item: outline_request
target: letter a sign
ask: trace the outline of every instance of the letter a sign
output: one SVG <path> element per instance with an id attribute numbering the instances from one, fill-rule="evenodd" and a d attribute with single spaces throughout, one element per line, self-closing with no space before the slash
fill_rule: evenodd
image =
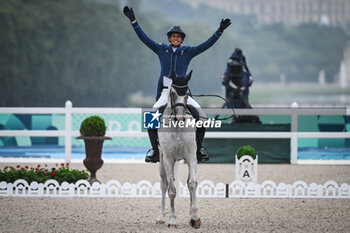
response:
<path id="1" fill-rule="evenodd" d="M 258 155 L 254 160 L 252 157 L 247 155 L 243 156 L 238 160 L 236 154 L 236 180 L 239 180 L 246 183 L 250 183 L 251 182 L 256 184 L 257 183 L 257 179 L 258 169 L 257 171 Z"/>

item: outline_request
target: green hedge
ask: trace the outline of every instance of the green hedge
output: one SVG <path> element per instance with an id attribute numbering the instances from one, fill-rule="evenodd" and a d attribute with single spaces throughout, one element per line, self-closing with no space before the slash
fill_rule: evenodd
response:
<path id="1" fill-rule="evenodd" d="M 106 132 L 107 127 L 106 127 L 104 119 L 100 117 L 95 115 L 96 116 L 91 116 L 86 118 L 82 123 L 80 128 L 80 132 L 82 136 L 104 136 Z"/>

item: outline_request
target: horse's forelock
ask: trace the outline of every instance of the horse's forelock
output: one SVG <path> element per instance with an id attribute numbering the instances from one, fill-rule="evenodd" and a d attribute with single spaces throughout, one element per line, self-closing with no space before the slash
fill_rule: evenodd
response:
<path id="1" fill-rule="evenodd" d="M 176 92 L 178 96 L 185 96 L 187 94 L 188 88 L 187 86 L 183 87 L 179 87 L 173 86 L 173 88 Z"/>
<path id="2" fill-rule="evenodd" d="M 173 88 L 179 96 L 183 96 L 187 94 L 188 88 L 188 79 L 184 77 L 176 76 L 178 77 L 173 78 L 172 85 Z"/>
<path id="3" fill-rule="evenodd" d="M 187 78 L 179 76 L 177 76 L 172 79 L 172 83 L 177 86 L 184 86 L 188 85 L 188 81 L 189 81 Z"/>

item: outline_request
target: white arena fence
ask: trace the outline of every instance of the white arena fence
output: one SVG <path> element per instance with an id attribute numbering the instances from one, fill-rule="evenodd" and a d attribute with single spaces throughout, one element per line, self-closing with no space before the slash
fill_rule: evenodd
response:
<path id="1" fill-rule="evenodd" d="M 350 132 L 298 132 L 298 116 L 313 115 L 335 115 L 350 116 L 350 107 L 342 108 L 299 108 L 294 104 L 289 108 L 269 108 L 247 109 L 235 109 L 236 115 L 286 115 L 291 117 L 291 132 L 206 132 L 206 138 L 232 138 L 241 139 L 245 138 L 254 139 L 270 139 L 283 138 L 291 140 L 291 164 L 350 164 L 350 161 L 344 160 L 311 160 L 307 161 L 298 160 L 298 139 L 303 138 L 350 138 Z M 71 162 L 72 142 L 72 138 L 80 135 L 79 131 L 72 131 L 72 114 L 138 114 L 142 114 L 142 108 L 89 108 L 79 107 L 73 108 L 71 101 L 66 101 L 65 107 L 59 108 L 53 107 L 39 108 L 0 108 L 0 114 L 63 114 L 65 117 L 65 130 L 0 130 L 0 137 L 15 137 L 19 136 L 40 137 L 65 137 L 65 162 Z M 139 130 L 121 131 L 107 131 L 106 136 L 112 137 L 133 138 L 148 137 L 147 132 L 142 132 L 140 128 Z M 211 114 L 232 115 L 232 109 L 203 109 L 206 114 Z"/>
<path id="2" fill-rule="evenodd" d="M 149 181 L 145 180 L 140 181 L 136 184 L 132 184 L 128 182 L 122 184 L 116 180 L 111 180 L 105 184 L 101 184 L 96 182 L 91 185 L 88 181 L 84 180 L 77 181 L 74 185 L 64 182 L 60 185 L 56 180 L 47 180 L 44 184 L 35 182 L 29 184 L 24 180 L 20 179 L 12 183 L 0 182 L 0 196 L 4 197 L 8 196 L 27 197 L 88 197 L 121 198 L 161 198 L 161 193 L 160 182 L 153 184 Z M 297 181 L 292 184 L 287 184 L 283 183 L 277 184 L 269 180 L 265 181 L 261 184 L 247 183 L 237 180 L 229 184 L 219 183 L 215 184 L 207 179 L 198 183 L 197 194 L 197 198 L 350 198 L 350 188 L 349 184 L 344 183 L 340 185 L 333 181 L 329 181 L 323 184 L 319 184 L 313 183 L 309 185 L 302 181 Z M 180 181 L 178 195 L 183 198 L 189 198 L 190 195 L 187 186 Z"/>

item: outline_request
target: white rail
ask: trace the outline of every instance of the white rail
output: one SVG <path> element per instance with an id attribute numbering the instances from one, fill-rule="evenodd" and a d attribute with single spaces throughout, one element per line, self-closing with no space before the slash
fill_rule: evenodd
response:
<path id="1" fill-rule="evenodd" d="M 350 138 L 350 132 L 298 132 L 298 115 L 337 115 L 350 116 L 350 108 L 334 108 L 330 109 L 318 108 L 299 108 L 294 106 L 291 108 L 279 108 L 269 109 L 265 108 L 257 109 L 235 109 L 236 115 L 287 115 L 291 116 L 291 132 L 206 132 L 206 138 L 257 138 L 261 139 L 272 138 L 283 138 L 291 140 L 291 164 L 299 164 L 303 162 L 297 160 L 298 144 L 298 138 Z M 73 108 L 71 101 L 67 100 L 64 108 L 0 108 L 0 114 L 65 114 L 65 130 L 0 130 L 0 137 L 17 136 L 48 137 L 65 137 L 65 162 L 71 162 L 71 142 L 72 138 L 80 135 L 79 131 L 72 131 L 72 114 L 80 114 L 84 113 L 97 114 L 142 114 L 142 108 Z M 119 132 L 113 131 L 107 131 L 105 136 L 116 137 L 148 137 L 146 132 L 136 131 Z M 203 109 L 208 114 L 215 114 L 228 115 L 232 114 L 232 110 L 228 109 Z M 314 164 L 318 162 L 316 160 Z"/>
<path id="2" fill-rule="evenodd" d="M 33 182 L 29 184 L 28 182 L 22 179 L 18 179 L 14 183 L 0 182 L 0 197 L 12 196 L 17 197 L 70 197 L 109 198 L 160 198 L 162 194 L 159 181 L 153 184 L 147 180 L 142 180 L 136 183 L 132 183 L 128 182 L 122 183 L 116 180 L 109 180 L 106 184 L 102 184 L 95 182 L 92 186 L 87 180 L 78 180 L 75 184 L 64 182 L 60 185 L 57 181 L 52 179 L 48 180 L 44 183 Z M 350 185 L 346 183 L 339 184 L 334 181 L 328 181 L 323 184 L 312 183 L 309 185 L 305 182 L 301 180 L 296 181 L 292 184 L 276 183 L 270 180 L 266 180 L 260 184 L 254 183 L 246 183 L 239 180 L 232 181 L 229 185 L 221 182 L 215 183 L 209 180 L 198 181 L 197 198 L 319 198 L 325 198 L 350 199 Z M 179 181 L 179 197 L 184 198 L 189 198 L 190 194 L 186 185 Z"/>

